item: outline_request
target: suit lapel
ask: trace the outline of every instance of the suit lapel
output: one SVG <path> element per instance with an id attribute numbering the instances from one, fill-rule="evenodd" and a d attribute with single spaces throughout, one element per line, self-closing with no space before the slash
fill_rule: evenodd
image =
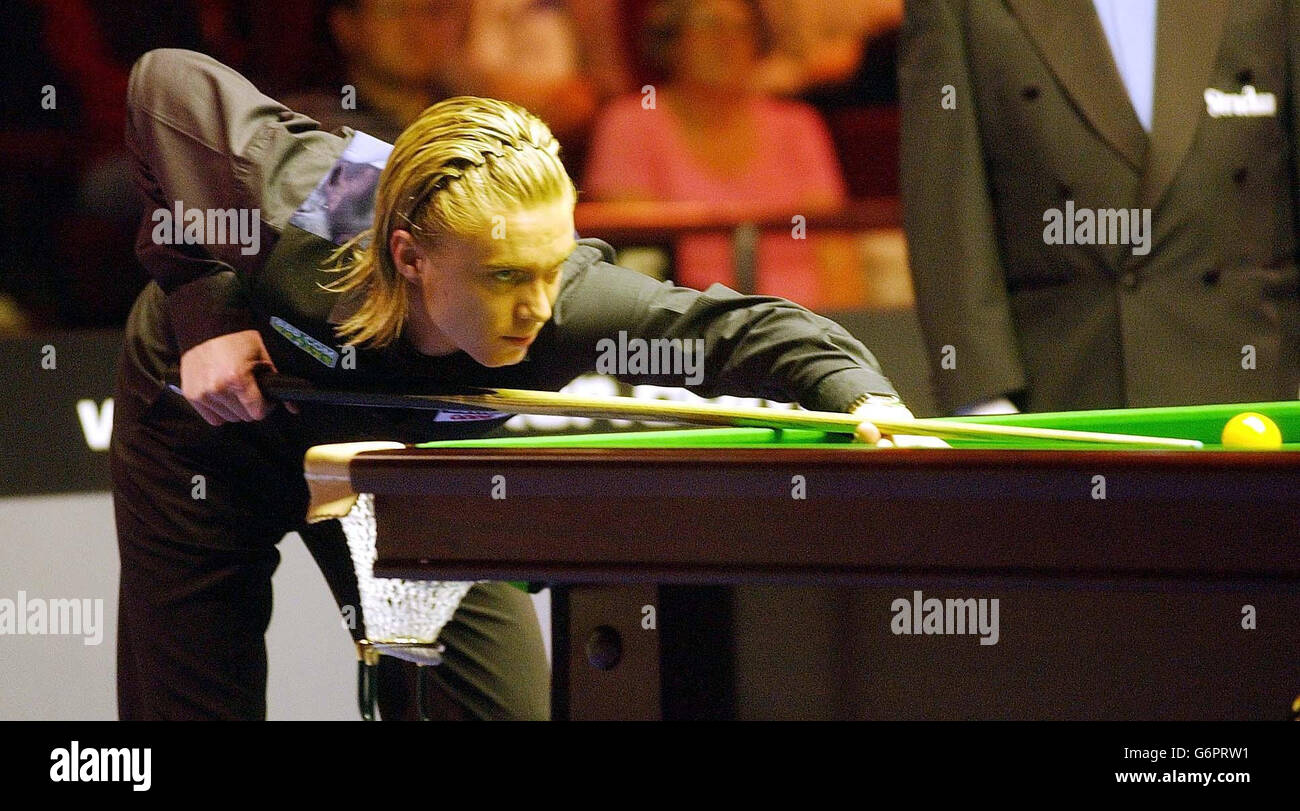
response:
<path id="1" fill-rule="evenodd" d="M 1005 0 L 1059 83 L 1094 129 L 1136 171 L 1141 171 L 1146 159 L 1147 137 L 1135 113 L 1111 53 L 1109 45 L 1091 0 Z"/>
<path id="2" fill-rule="evenodd" d="M 1141 207 L 1154 207 L 1164 195 L 1191 145 L 1205 109 L 1204 92 L 1209 85 L 1231 0 L 1158 0 L 1154 112 L 1150 151 L 1146 171 L 1142 181 Z"/>

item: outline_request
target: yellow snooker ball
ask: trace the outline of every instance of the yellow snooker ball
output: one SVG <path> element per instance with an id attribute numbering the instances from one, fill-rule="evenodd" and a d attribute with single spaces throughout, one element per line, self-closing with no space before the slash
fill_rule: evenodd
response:
<path id="1" fill-rule="evenodd" d="M 1231 418 L 1224 426 L 1221 436 L 1223 447 L 1247 449 L 1277 449 L 1283 444 L 1280 430 L 1275 422 L 1265 415 L 1255 412 L 1244 412 Z"/>

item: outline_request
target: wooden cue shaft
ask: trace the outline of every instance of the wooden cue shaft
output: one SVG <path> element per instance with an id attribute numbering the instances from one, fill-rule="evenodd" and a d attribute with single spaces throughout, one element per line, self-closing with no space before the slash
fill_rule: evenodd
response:
<path id="1" fill-rule="evenodd" d="M 348 391 L 321 388 L 303 379 L 262 369 L 256 372 L 259 385 L 265 395 L 282 400 L 356 406 L 436 410 L 452 405 L 481 410 L 605 419 L 633 419 L 721 426 L 809 429 L 851 434 L 862 421 L 846 413 L 647 400 L 620 396 L 584 396 L 553 392 L 507 389 L 477 389 L 433 395 L 391 391 Z M 922 435 L 942 438 L 1029 439 L 1165 449 L 1198 449 L 1204 447 L 1200 440 L 1004 425 L 968 423 L 929 418 L 908 420 L 870 420 L 884 434 Z M 178 373 L 169 373 L 164 380 L 167 387 L 182 395 Z"/>
<path id="2" fill-rule="evenodd" d="M 473 389 L 437 394 L 414 394 L 389 390 L 353 391 L 323 389 L 303 379 L 271 372 L 260 372 L 257 379 L 264 393 L 276 399 L 329 404 L 433 410 L 456 406 L 479 410 L 603 419 L 633 419 L 719 426 L 809 429 L 851 434 L 862 420 L 844 413 L 699 403 L 647 400 L 622 396 L 589 396 L 540 391 L 509 389 Z M 968 423 L 937 419 L 871 420 L 885 434 L 925 435 L 943 438 L 1032 439 L 1166 449 L 1193 449 L 1203 447 L 1198 440 L 1015 426 Z M 169 385 L 179 392 L 179 386 L 173 381 Z"/>
<path id="3" fill-rule="evenodd" d="M 613 396 L 602 397 L 513 389 L 486 389 L 479 393 L 440 394 L 429 397 L 441 402 L 508 412 L 607 419 L 641 419 L 725 426 L 811 429 L 851 434 L 862 420 L 844 413 L 721 405 L 713 403 L 669 402 Z M 873 418 L 873 423 L 885 434 L 927 435 L 943 438 L 1002 438 L 1047 440 L 1157 448 L 1201 448 L 1202 442 L 1194 440 L 1029 427 L 967 423 L 936 419 L 886 420 Z"/>

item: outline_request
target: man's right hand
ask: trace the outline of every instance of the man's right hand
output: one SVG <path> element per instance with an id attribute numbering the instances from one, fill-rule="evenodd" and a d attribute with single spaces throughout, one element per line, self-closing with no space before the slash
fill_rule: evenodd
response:
<path id="1" fill-rule="evenodd" d="M 180 367 L 182 393 L 205 421 L 214 426 L 227 422 L 262 420 L 274 407 L 263 397 L 253 372 L 263 368 L 275 369 L 260 335 L 256 330 L 244 330 L 210 339 L 191 348 L 182 355 Z M 295 414 L 296 408 L 287 406 Z"/>

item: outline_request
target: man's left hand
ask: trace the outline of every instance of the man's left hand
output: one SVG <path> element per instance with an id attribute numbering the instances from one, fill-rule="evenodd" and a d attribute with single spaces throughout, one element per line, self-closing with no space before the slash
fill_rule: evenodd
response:
<path id="1" fill-rule="evenodd" d="M 854 434 L 856 441 L 869 443 L 881 448 L 897 447 L 901 448 L 940 447 L 950 447 L 945 441 L 937 437 L 914 435 L 900 435 L 882 434 L 875 424 L 875 420 L 890 421 L 901 419 L 914 419 L 912 412 L 905 405 L 885 405 L 874 403 L 867 403 L 854 410 L 852 414 L 862 420 Z"/>

